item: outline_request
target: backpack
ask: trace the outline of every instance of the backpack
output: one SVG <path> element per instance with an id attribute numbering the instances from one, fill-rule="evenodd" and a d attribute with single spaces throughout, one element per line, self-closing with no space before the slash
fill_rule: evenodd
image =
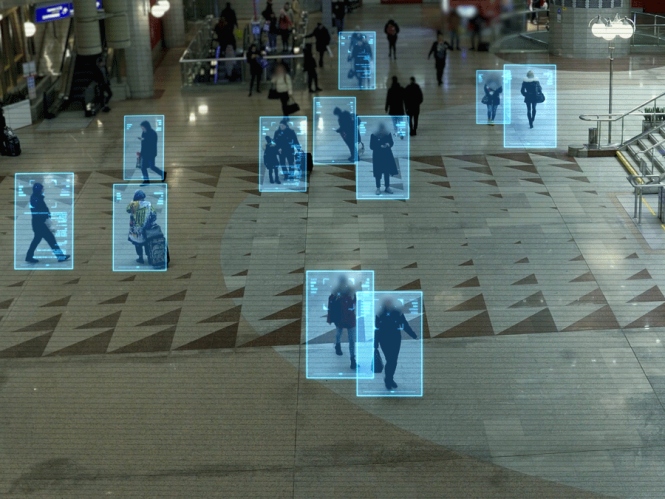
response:
<path id="1" fill-rule="evenodd" d="M 392 24 L 391 24 L 387 26 L 386 31 L 389 37 L 390 36 L 395 36 L 396 34 L 396 29 L 394 25 Z"/>

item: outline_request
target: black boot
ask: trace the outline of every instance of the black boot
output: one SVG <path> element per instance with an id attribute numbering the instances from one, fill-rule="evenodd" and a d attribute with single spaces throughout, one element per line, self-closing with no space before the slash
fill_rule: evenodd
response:
<path id="1" fill-rule="evenodd" d="M 350 358 L 352 359 L 351 360 L 350 369 L 355 370 L 357 367 L 356 360 L 354 356 Z"/>
<path id="2" fill-rule="evenodd" d="M 338 356 L 342 356 L 343 354 L 340 343 L 336 343 L 335 346 L 335 351 Z"/>

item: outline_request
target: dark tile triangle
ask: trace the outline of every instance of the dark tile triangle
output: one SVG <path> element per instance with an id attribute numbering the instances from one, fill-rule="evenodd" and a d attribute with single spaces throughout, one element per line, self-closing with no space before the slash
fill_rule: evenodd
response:
<path id="1" fill-rule="evenodd" d="M 289 272 L 289 274 L 304 274 L 304 267 L 297 269 L 293 271 Z"/>
<path id="2" fill-rule="evenodd" d="M 478 166 L 480 167 L 465 167 L 462 169 L 469 171 L 481 174 L 490 175 L 488 176 L 493 176 L 493 174 L 492 170 L 488 167 Z"/>
<path id="3" fill-rule="evenodd" d="M 14 332 L 32 332 L 53 331 L 57 326 L 62 315 L 61 313 L 57 315 L 53 316 L 17 330 Z"/>
<path id="4" fill-rule="evenodd" d="M 110 216 L 113 216 L 113 211 L 102 211 L 100 212 Z"/>
<path id="5" fill-rule="evenodd" d="M 486 310 L 480 314 L 473 317 L 455 326 L 434 337 L 438 338 L 471 337 L 478 336 L 494 336 L 494 330 L 488 313 Z"/>
<path id="6" fill-rule="evenodd" d="M 361 265 L 357 265 L 353 267 L 351 267 L 351 270 L 358 271 L 362 270 Z"/>
<path id="7" fill-rule="evenodd" d="M 410 160 L 421 163 L 439 167 L 444 168 L 444 164 L 443 160 L 441 156 L 415 156 L 417 157 L 412 156 Z"/>
<path id="8" fill-rule="evenodd" d="M 93 336 L 57 351 L 51 353 L 45 356 L 64 356 L 87 355 L 96 355 L 105 354 L 107 350 L 115 330 L 114 327 L 108 330 Z"/>
<path id="9" fill-rule="evenodd" d="M 253 173 L 256 172 L 257 167 L 256 163 L 242 163 L 240 164 L 233 164 L 225 165 L 225 166 L 245 171 Z"/>
<path id="10" fill-rule="evenodd" d="M 495 197 L 501 199 L 503 198 L 502 194 L 490 194 L 490 196 Z"/>
<path id="11" fill-rule="evenodd" d="M 93 321 L 77 327 L 76 329 L 83 329 L 106 328 L 115 328 L 119 320 L 122 311 L 118 311 L 114 313 Z"/>
<path id="12" fill-rule="evenodd" d="M 569 260 L 570 261 L 585 261 L 584 257 L 581 254 Z"/>
<path id="13" fill-rule="evenodd" d="M 536 192 L 536 194 L 539 194 L 544 196 L 551 197 L 551 196 L 548 191 L 547 193 L 546 191 L 544 192 Z"/>
<path id="14" fill-rule="evenodd" d="M 0 358 L 28 358 L 41 357 L 47 346 L 51 338 L 53 331 L 47 333 L 14 346 L 1 351 L 0 352 Z"/>
<path id="15" fill-rule="evenodd" d="M 496 181 L 494 180 L 477 180 L 474 182 L 483 183 L 491 186 L 498 187 L 498 185 Z"/>
<path id="16" fill-rule="evenodd" d="M 122 294 L 107 300 L 99 303 L 99 305 L 106 304 L 122 304 L 126 303 L 129 293 L 125 293 L 123 294 Z"/>
<path id="17" fill-rule="evenodd" d="M 259 175 L 250 175 L 248 176 L 244 176 L 236 177 L 236 178 L 250 183 L 256 186 L 259 182 Z"/>
<path id="18" fill-rule="evenodd" d="M 0 303 L 0 309 L 8 309 L 11 304 L 14 300 L 15 299 L 11 299 L 1 302 Z"/>
<path id="19" fill-rule="evenodd" d="M 446 188 L 450 188 L 451 186 L 450 182 L 446 181 L 436 181 L 434 182 L 427 182 L 430 184 L 435 185 Z"/>
<path id="20" fill-rule="evenodd" d="M 447 178 L 447 174 L 446 169 L 442 168 L 440 169 L 425 169 L 419 170 L 420 172 Z"/>
<path id="21" fill-rule="evenodd" d="M 448 199 L 450 200 L 454 200 L 454 196 L 442 196 L 442 198 Z"/>
<path id="22" fill-rule="evenodd" d="M 606 305 L 571 325 L 565 328 L 562 332 L 593 330 L 616 329 L 620 329 L 620 326 L 616 318 L 609 305 Z"/>
<path id="23" fill-rule="evenodd" d="M 346 202 L 352 204 L 357 204 L 357 200 L 346 200 L 343 202 Z"/>
<path id="24" fill-rule="evenodd" d="M 302 311 L 303 303 L 299 302 L 295 304 L 263 318 L 261 320 L 300 319 L 302 318 Z"/>
<path id="25" fill-rule="evenodd" d="M 643 316 L 624 327 L 624 329 L 644 328 L 661 327 L 665 326 L 665 304 L 661 304 Z"/>
<path id="26" fill-rule="evenodd" d="M 182 291 L 166 297 L 156 301 L 160 302 L 175 302 L 184 301 L 187 293 L 187 289 Z"/>
<path id="27" fill-rule="evenodd" d="M 629 301 L 628 303 L 653 302 L 660 301 L 665 301 L 665 297 L 658 287 L 659 286 L 655 286 L 637 296 Z"/>
<path id="28" fill-rule="evenodd" d="M 191 180 L 200 184 L 206 185 L 210 187 L 217 187 L 218 181 L 218 179 L 212 178 L 206 178 L 202 179 L 191 179 Z"/>
<path id="29" fill-rule="evenodd" d="M 203 320 L 198 322 L 199 324 L 204 323 L 209 323 L 232 322 L 239 322 L 241 313 L 242 305 L 237 306 L 222 312 Z"/>
<path id="30" fill-rule="evenodd" d="M 190 273 L 188 273 L 176 278 L 177 279 L 190 279 L 192 275 L 191 271 Z"/>
<path id="31" fill-rule="evenodd" d="M 345 186 L 334 186 L 337 188 L 349 191 L 355 193 L 356 191 L 356 186 L 354 185 L 349 185 Z"/>
<path id="32" fill-rule="evenodd" d="M 176 326 L 172 326 L 164 330 L 122 347 L 109 353 L 114 354 L 148 353 L 167 352 L 170 350 L 176 330 Z"/>
<path id="33" fill-rule="evenodd" d="M 301 284 L 275 295 L 276 296 L 302 296 L 303 292 L 303 284 Z"/>
<path id="34" fill-rule="evenodd" d="M 603 293 L 599 287 L 597 289 L 586 294 L 578 299 L 571 302 L 566 306 L 592 305 L 607 305 L 608 303 Z"/>
<path id="35" fill-rule="evenodd" d="M 136 277 L 136 275 L 133 275 L 126 278 L 120 280 L 119 282 L 131 282 L 135 281 Z"/>
<path id="36" fill-rule="evenodd" d="M 543 185 L 545 184 L 541 178 L 527 178 L 525 179 L 521 179 L 521 180 L 538 184 Z"/>
<path id="37" fill-rule="evenodd" d="M 467 300 L 447 310 L 446 312 L 471 311 L 487 310 L 486 304 L 484 300 L 483 294 L 480 294 Z"/>
<path id="38" fill-rule="evenodd" d="M 566 155 L 568 154 L 557 152 L 540 152 L 535 154 L 538 154 L 536 155 L 543 156 L 562 161 L 567 161 L 571 163 L 576 164 L 575 160 L 573 157 Z"/>
<path id="39" fill-rule="evenodd" d="M 431 338 L 430 328 L 429 327 L 426 312 L 423 304 L 422 325 L 422 337 L 423 339 L 427 339 Z"/>
<path id="40" fill-rule="evenodd" d="M 203 166 L 199 167 L 183 167 L 187 170 L 192 171 L 203 174 L 208 175 L 215 178 L 219 178 L 220 174 L 221 174 L 222 168 L 218 166 Z M 256 168 L 254 166 L 254 171 Z"/>
<path id="41" fill-rule="evenodd" d="M 652 278 L 650 274 L 646 268 L 627 279 L 628 280 L 639 280 L 650 279 Z"/>
<path id="42" fill-rule="evenodd" d="M 567 177 L 567 178 L 581 182 L 590 183 L 590 180 L 585 176 L 570 176 L 572 177 Z"/>
<path id="43" fill-rule="evenodd" d="M 136 325 L 136 327 L 162 326 L 169 325 L 177 325 L 182 308 L 176 309 Z"/>
<path id="44" fill-rule="evenodd" d="M 67 306 L 70 300 L 72 295 L 69 295 L 69 296 L 53 301 L 41 306 L 42 308 L 45 307 L 58 307 Z"/>
<path id="45" fill-rule="evenodd" d="M 500 165 L 503 167 L 514 169 L 523 172 L 533 174 L 539 174 L 539 173 L 535 166 L 531 165 Z"/>
<path id="46" fill-rule="evenodd" d="M 571 282 L 569 283 L 590 282 L 595 282 L 595 278 L 591 272 L 588 272 L 584 274 L 568 282 Z"/>
<path id="47" fill-rule="evenodd" d="M 623 259 L 639 259 L 639 255 L 638 257 L 637 253 L 631 253 L 633 254 L 629 255 Z"/>
<path id="48" fill-rule="evenodd" d="M 248 274 L 248 270 L 245 270 L 238 273 L 232 275 L 234 276 L 247 276 Z"/>
<path id="49" fill-rule="evenodd" d="M 217 299 L 229 299 L 240 298 L 244 297 L 245 287 L 242 287 L 228 293 L 224 295 L 217 297 Z"/>
<path id="50" fill-rule="evenodd" d="M 22 287 L 25 282 L 25 280 L 24 280 L 8 286 L 6 287 Z"/>
<path id="51" fill-rule="evenodd" d="M 407 284 L 395 289 L 395 291 L 418 291 L 422 290 L 421 284 L 419 279 L 417 279 Z"/>
<path id="52" fill-rule="evenodd" d="M 457 155 L 453 156 L 445 156 L 448 158 L 454 159 L 471 163 L 473 163 L 487 167 L 489 166 L 486 157 L 483 155 Z"/>
<path id="53" fill-rule="evenodd" d="M 413 263 L 408 265 L 402 268 L 403 269 L 413 269 L 418 268 L 417 262 L 415 262 Z"/>
<path id="54" fill-rule="evenodd" d="M 242 347 L 258 347 L 275 346 L 296 345 L 300 344 L 301 332 L 301 320 L 299 319 L 275 330 L 240 346 Z"/>
<path id="55" fill-rule="evenodd" d="M 194 192 L 194 194 L 202 196 L 210 199 L 214 198 L 215 192 L 216 191 L 208 191 L 204 192 Z"/>
<path id="56" fill-rule="evenodd" d="M 499 333 L 499 334 L 504 335 L 523 334 L 556 332 L 558 331 L 548 307 L 533 315 Z"/>
<path id="57" fill-rule="evenodd" d="M 256 196 L 261 196 L 261 192 L 257 189 L 250 189 L 248 190 L 243 190 L 242 192 L 248 193 L 248 194 Z"/>
<path id="58" fill-rule="evenodd" d="M 537 278 L 536 278 L 535 274 L 532 274 L 511 284 L 512 285 L 529 285 L 538 284 Z"/>
<path id="59" fill-rule="evenodd" d="M 528 257 L 526 257 L 521 259 L 514 263 L 517 264 L 521 264 L 530 263 Z"/>
<path id="60" fill-rule="evenodd" d="M 107 176 L 120 180 L 124 180 L 123 170 L 97 170 L 96 173 L 100 173 Z"/>
<path id="61" fill-rule="evenodd" d="M 92 173 L 91 171 L 84 171 L 75 173 L 74 178 L 74 192 L 75 196 L 79 194 L 81 190 L 84 186 Z"/>
<path id="62" fill-rule="evenodd" d="M 239 323 L 236 323 L 229 326 L 225 327 L 175 349 L 180 351 L 193 350 L 223 349 L 224 348 L 234 348 L 236 341 Z"/>
<path id="63" fill-rule="evenodd" d="M 206 211 L 210 211 L 211 209 L 211 207 L 208 207 L 200 206 L 197 208 L 202 209 Z"/>
<path id="64" fill-rule="evenodd" d="M 80 282 L 80 278 L 76 278 L 76 279 L 63 283 L 66 285 L 71 285 L 78 284 Z"/>
<path id="65" fill-rule="evenodd" d="M 593 190 L 586 190 L 583 192 L 591 194 L 598 195 L 597 191 Z"/>
<path id="66" fill-rule="evenodd" d="M 519 162 L 530 165 L 533 164 L 532 160 L 528 153 L 501 153 L 497 154 L 493 154 L 490 156 L 498 157 L 504 159 L 511 160 L 509 161 Z"/>
<path id="67" fill-rule="evenodd" d="M 474 265 L 473 260 L 469 260 L 463 263 L 458 265 L 459 266 L 472 266 Z"/>
<path id="68" fill-rule="evenodd" d="M 333 324 L 331 329 L 325 333 L 317 336 L 304 343 L 311 345 L 316 344 L 327 344 L 334 345 L 336 337 L 336 330 Z M 348 341 L 348 332 L 343 332 L 341 341 L 344 342 Z"/>
<path id="69" fill-rule="evenodd" d="M 479 287 L 480 285 L 478 277 L 474 277 L 457 285 L 453 287 L 455 288 L 462 288 Z"/>
<path id="70" fill-rule="evenodd" d="M 519 301 L 510 306 L 509 308 L 536 307 L 546 307 L 547 305 L 545 298 L 541 291 L 539 291 Z"/>
<path id="71" fill-rule="evenodd" d="M 326 172 L 330 175 L 344 179 L 351 181 L 355 181 L 356 177 L 355 172 L 347 171 L 343 171 L 345 172 Z"/>

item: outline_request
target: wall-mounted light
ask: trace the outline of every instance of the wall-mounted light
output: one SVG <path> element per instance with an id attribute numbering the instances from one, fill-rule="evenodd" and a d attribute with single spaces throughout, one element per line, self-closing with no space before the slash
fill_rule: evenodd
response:
<path id="1" fill-rule="evenodd" d="M 157 3 L 157 5 L 161 6 L 165 13 L 166 12 L 170 9 L 170 2 L 167 0 L 158 0 Z"/>
<path id="2" fill-rule="evenodd" d="M 166 12 L 162 6 L 158 3 L 154 5 L 153 5 L 150 10 L 151 15 L 156 18 L 162 18 L 165 13 Z"/>
<path id="3" fill-rule="evenodd" d="M 29 21 L 24 23 L 24 29 L 26 37 L 30 37 L 34 36 L 36 32 L 36 28 L 35 24 Z"/>

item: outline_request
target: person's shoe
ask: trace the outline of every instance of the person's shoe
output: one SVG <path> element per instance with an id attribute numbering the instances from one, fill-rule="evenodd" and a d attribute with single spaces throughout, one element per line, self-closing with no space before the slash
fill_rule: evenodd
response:
<path id="1" fill-rule="evenodd" d="M 280 180 L 279 179 L 278 177 L 275 181 L 276 184 L 281 184 Z"/>
<path id="2" fill-rule="evenodd" d="M 349 162 L 355 162 L 355 158 L 352 156 L 351 155 L 348 159 Z"/>
<path id="3" fill-rule="evenodd" d="M 140 264 L 141 264 L 145 263 L 143 258 L 139 258 L 135 260 L 137 261 L 136 262 Z"/>
<path id="4" fill-rule="evenodd" d="M 310 92 L 308 93 L 312 93 L 315 91 L 311 89 L 311 88 L 307 90 Z"/>
<path id="5" fill-rule="evenodd" d="M 385 188 L 385 193 L 389 194 L 393 194 L 393 191 L 388 187 L 389 188 Z"/>
<path id="6" fill-rule="evenodd" d="M 393 379 L 391 382 L 391 385 L 393 389 L 399 388 L 398 387 L 398 386 L 394 381 Z"/>
<path id="7" fill-rule="evenodd" d="M 275 183 L 273 179 L 270 179 L 270 183 L 273 184 Z"/>
<path id="8" fill-rule="evenodd" d="M 409 135 L 412 136 L 416 134 L 412 131 L 410 131 Z"/>
<path id="9" fill-rule="evenodd" d="M 380 188 L 377 188 L 376 191 L 376 195 L 380 195 L 381 193 L 381 192 Z"/>
<path id="10" fill-rule="evenodd" d="M 442 86 L 442 82 L 440 80 L 438 83 L 438 86 Z"/>
<path id="11" fill-rule="evenodd" d="M 252 95 L 251 91 L 248 95 L 248 97 L 251 97 Z"/>
<path id="12" fill-rule="evenodd" d="M 385 379 L 384 380 L 384 384 L 387 390 L 392 390 L 392 383 L 389 381 Z"/>
<path id="13" fill-rule="evenodd" d="M 262 92 L 258 89 L 257 88 L 256 93 L 260 93 Z"/>
<path id="14" fill-rule="evenodd" d="M 534 127 L 533 128 L 533 124 L 534 123 L 530 122 L 530 128 L 533 129 Z"/>
<path id="15" fill-rule="evenodd" d="M 417 135 L 417 131 L 414 130 L 413 135 L 416 136 Z"/>
<path id="16" fill-rule="evenodd" d="M 102 109 L 102 111 L 106 113 L 110 112 L 111 108 L 107 107 L 109 106 L 104 106 Z"/>
<path id="17" fill-rule="evenodd" d="M 335 351 L 338 356 L 342 356 L 343 354 L 340 343 L 336 343 L 335 346 Z"/>
<path id="18" fill-rule="evenodd" d="M 29 257 L 31 258 L 26 258 L 25 261 L 29 263 L 34 264 L 39 263 L 39 260 L 38 260 L 33 257 Z"/>
<path id="19" fill-rule="evenodd" d="M 70 257 L 72 255 L 60 255 L 62 256 L 58 256 L 57 259 L 58 262 L 63 262 L 67 261 Z"/>
<path id="20" fill-rule="evenodd" d="M 324 90 L 318 87 L 316 87 L 315 91 L 320 92 L 318 91 L 322 91 Z"/>
<path id="21" fill-rule="evenodd" d="M 354 370 L 357 369 L 357 366 L 355 357 L 351 357 L 351 360 L 350 369 Z"/>
<path id="22" fill-rule="evenodd" d="M 144 179 L 141 185 L 148 185 L 150 184 L 150 180 L 148 179 Z"/>

